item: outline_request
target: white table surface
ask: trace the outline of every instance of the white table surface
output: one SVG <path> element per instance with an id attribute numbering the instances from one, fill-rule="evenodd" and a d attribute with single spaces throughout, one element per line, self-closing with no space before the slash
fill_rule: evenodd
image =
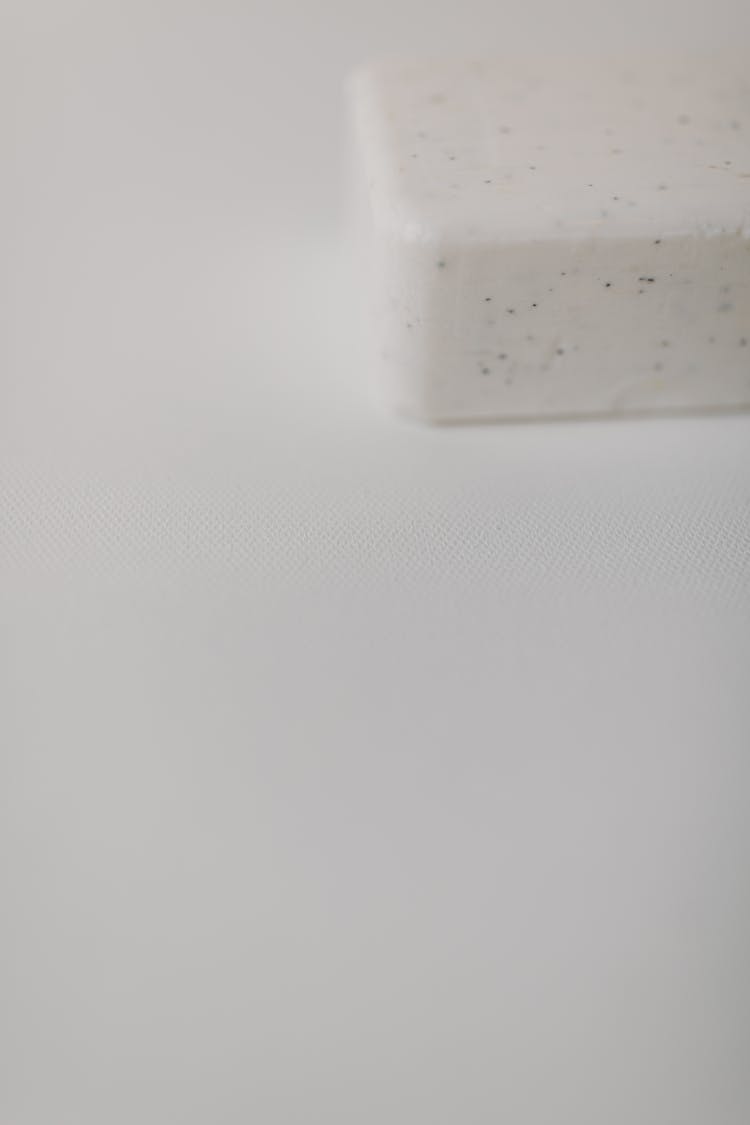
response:
<path id="1" fill-rule="evenodd" d="M 13 0 L 4 15 L 3 66 L 0 490 L 0 1125 L 496 1125 L 748 1125 L 750 1090 L 750 416 L 425 430 L 376 412 L 365 394 L 337 232 L 342 202 L 340 78 L 353 62 L 382 48 L 445 47 L 505 36 L 511 16 L 494 3 L 371 5 L 335 3 L 102 3 Z M 573 27 L 603 44 L 719 41 L 750 35 L 750 8 L 734 3 L 611 6 L 536 2 L 511 15 L 517 43 L 571 41 Z"/>

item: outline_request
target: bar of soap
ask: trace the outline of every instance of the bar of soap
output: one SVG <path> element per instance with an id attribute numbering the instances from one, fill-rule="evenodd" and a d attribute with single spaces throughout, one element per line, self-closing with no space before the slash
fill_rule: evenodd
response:
<path id="1" fill-rule="evenodd" d="M 750 54 L 742 58 L 601 59 L 386 61 L 363 68 L 352 77 L 351 94 L 368 221 L 380 385 L 391 406 L 431 422 L 750 407 Z"/>

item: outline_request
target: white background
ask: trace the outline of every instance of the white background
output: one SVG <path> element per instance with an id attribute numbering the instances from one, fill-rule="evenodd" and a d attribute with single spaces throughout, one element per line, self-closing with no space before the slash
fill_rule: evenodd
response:
<path id="1" fill-rule="evenodd" d="M 17 0 L 2 7 L 0 134 L 0 396 L 0 803 L 0 1125 L 496 1125 L 748 1125 L 750 1099 L 750 417 L 428 430 L 382 416 L 370 406 L 348 306 L 339 231 L 344 199 L 342 79 L 350 65 L 381 50 L 735 44 L 750 37 L 750 7 L 742 3 L 481 3 L 208 2 Z"/>

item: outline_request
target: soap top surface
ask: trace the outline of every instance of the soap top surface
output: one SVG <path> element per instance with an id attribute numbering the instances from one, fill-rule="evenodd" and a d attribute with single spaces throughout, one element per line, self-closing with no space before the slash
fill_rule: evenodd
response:
<path id="1" fill-rule="evenodd" d="M 750 238 L 750 52 L 745 55 L 538 59 L 386 60 L 362 68 L 353 78 L 353 101 L 376 221 L 399 236 L 428 241 L 530 240 L 577 237 L 658 237 L 736 233 Z"/>

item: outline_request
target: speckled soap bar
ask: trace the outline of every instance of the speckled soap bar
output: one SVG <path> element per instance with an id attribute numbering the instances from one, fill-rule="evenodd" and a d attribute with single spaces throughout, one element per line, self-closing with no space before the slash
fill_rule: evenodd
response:
<path id="1" fill-rule="evenodd" d="M 592 60 L 390 61 L 364 68 L 353 77 L 351 91 L 371 236 L 379 380 L 389 402 L 402 412 L 433 421 L 581 415 L 750 406 L 750 53 L 747 57 Z"/>

